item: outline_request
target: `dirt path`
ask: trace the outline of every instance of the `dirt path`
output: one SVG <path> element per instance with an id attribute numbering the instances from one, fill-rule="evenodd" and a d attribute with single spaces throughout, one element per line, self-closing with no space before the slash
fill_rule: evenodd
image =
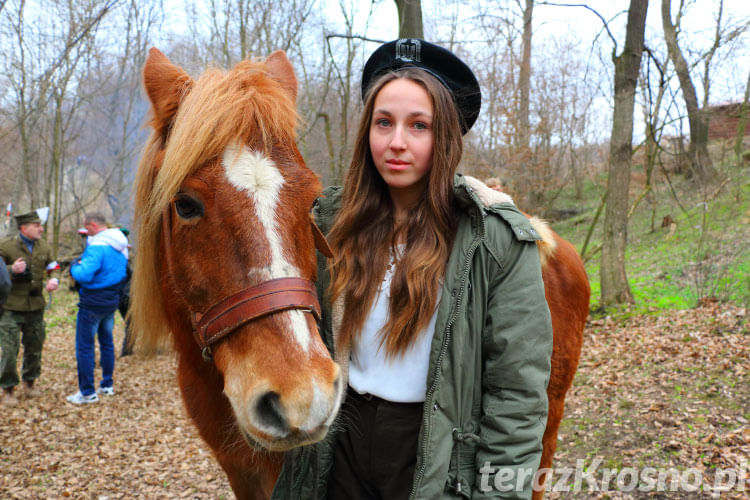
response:
<path id="1" fill-rule="evenodd" d="M 640 491 L 650 484 L 642 471 L 651 468 L 673 469 L 686 476 L 688 487 L 697 480 L 688 474 L 694 469 L 699 471 L 701 485 L 713 485 L 718 471 L 739 471 L 750 455 L 750 339 L 744 310 L 710 304 L 703 308 L 655 317 L 635 317 L 622 326 L 606 320 L 592 322 L 586 332 L 585 347 L 575 385 L 568 398 L 567 415 L 560 437 L 552 486 L 570 490 L 550 493 L 549 498 L 710 498 L 710 493 L 683 489 L 676 491 Z M 169 354 L 147 359 L 136 355 L 117 360 L 115 376 L 116 395 L 83 408 L 66 403 L 65 396 L 77 390 L 74 349 L 75 304 L 73 294 L 59 294 L 47 316 L 48 337 L 45 349 L 39 399 L 23 399 L 17 408 L 0 407 L 0 498 L 38 499 L 73 498 L 109 499 L 126 498 L 233 498 L 225 476 L 185 415 L 175 380 L 175 361 Z M 592 491 L 588 484 L 604 487 L 604 469 L 611 470 L 610 489 L 616 489 L 619 474 L 625 487 L 631 486 L 630 467 L 639 475 L 632 491 Z M 583 475 L 579 491 L 575 491 L 575 470 L 577 463 L 589 468 L 590 484 Z M 750 484 L 743 493 L 736 486 L 720 498 L 747 498 Z M 123 337 L 119 318 L 115 333 L 117 346 Z M 573 473 L 567 481 L 560 481 L 567 468 Z"/>

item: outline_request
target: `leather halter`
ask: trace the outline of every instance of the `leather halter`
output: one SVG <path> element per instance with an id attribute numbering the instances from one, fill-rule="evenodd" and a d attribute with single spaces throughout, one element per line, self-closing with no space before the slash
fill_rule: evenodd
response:
<path id="1" fill-rule="evenodd" d="M 189 310 L 195 339 L 201 349 L 204 360 L 212 362 L 211 346 L 243 325 L 256 319 L 278 312 L 295 309 L 312 314 L 316 321 L 320 320 L 320 310 L 315 283 L 310 280 L 302 278 L 287 277 L 269 280 L 242 290 L 221 300 L 202 313 L 194 311 L 183 293 L 175 286 Z M 165 207 L 162 216 L 162 230 L 165 246 L 167 267 L 170 278 L 174 281 L 174 274 L 172 270 L 171 203 Z M 325 238 L 320 230 L 311 218 L 315 244 L 319 251 L 328 257 L 332 255 Z"/>

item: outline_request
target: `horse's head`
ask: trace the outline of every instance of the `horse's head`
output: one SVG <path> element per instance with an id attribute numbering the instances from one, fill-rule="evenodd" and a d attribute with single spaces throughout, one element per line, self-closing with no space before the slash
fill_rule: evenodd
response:
<path id="1" fill-rule="evenodd" d="M 144 84 L 152 106 L 152 136 L 139 167 L 136 196 L 139 237 L 133 297 L 133 319 L 153 340 L 163 333 L 158 323 L 166 323 L 183 362 L 210 367 L 192 366 L 194 374 L 219 377 L 242 434 L 250 444 L 280 451 L 321 439 L 335 416 L 343 393 L 339 366 L 332 360 L 319 335 L 315 318 L 303 304 L 315 299 L 314 289 L 301 291 L 303 299 L 280 298 L 291 302 L 266 314 L 263 309 L 268 294 L 263 291 L 249 299 L 246 290 L 280 278 L 297 278 L 296 283 L 310 283 L 316 279 L 316 256 L 309 211 L 321 188 L 315 174 L 307 168 L 295 144 L 297 82 L 291 65 L 283 52 L 275 52 L 264 63 L 242 62 L 229 72 L 211 71 L 194 80 L 157 50 L 152 49 L 144 69 Z M 198 330 L 218 309 L 220 317 L 213 332 L 219 339 L 209 347 L 212 360 L 203 361 L 200 354 L 206 339 Z M 187 401 L 191 386 L 203 384 L 200 379 L 181 384 Z M 254 309 L 253 320 L 246 320 L 247 309 Z"/>

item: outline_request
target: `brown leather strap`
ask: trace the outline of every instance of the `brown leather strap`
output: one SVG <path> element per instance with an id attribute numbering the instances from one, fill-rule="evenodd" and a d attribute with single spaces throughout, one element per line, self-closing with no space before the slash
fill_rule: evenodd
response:
<path id="1" fill-rule="evenodd" d="M 241 291 L 223 300 L 211 307 L 203 314 L 193 314 L 193 321 L 196 339 L 202 350 L 213 344 L 237 328 L 246 323 L 269 314 L 291 309 L 299 309 L 313 314 L 317 321 L 320 317 L 320 310 L 315 285 L 312 281 L 301 278 L 278 278 L 260 284 Z"/>
<path id="2" fill-rule="evenodd" d="M 315 222 L 311 213 L 311 225 L 314 241 L 316 247 L 322 254 L 328 258 L 333 258 L 333 253 L 331 249 L 325 236 Z"/>

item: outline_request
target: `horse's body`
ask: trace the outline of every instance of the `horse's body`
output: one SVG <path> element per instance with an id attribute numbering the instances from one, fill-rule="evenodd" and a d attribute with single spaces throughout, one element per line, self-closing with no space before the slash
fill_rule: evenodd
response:
<path id="1" fill-rule="evenodd" d="M 152 134 L 139 167 L 136 193 L 139 245 L 131 309 L 134 326 L 147 348 L 170 338 L 178 356 L 178 381 L 188 414 L 226 472 L 235 495 L 242 499 L 268 499 L 281 467 L 283 450 L 321 440 L 336 414 L 343 392 L 340 370 L 321 341 L 313 313 L 318 304 L 305 305 L 310 293 L 304 284 L 315 279 L 315 243 L 321 244 L 309 222 L 309 210 L 320 189 L 316 176 L 305 165 L 294 143 L 296 78 L 284 53 L 274 53 L 263 63 L 242 62 L 229 73 L 210 72 L 194 80 L 153 48 L 144 68 L 144 84 L 152 105 Z M 550 466 L 565 396 L 577 368 L 588 305 L 588 282 L 579 257 L 569 244 L 547 229 L 547 241 L 543 243 L 544 279 L 553 322 L 554 346 L 549 390 L 550 410 L 541 467 Z M 264 283 L 276 283 L 289 277 L 301 284 L 303 298 L 289 299 L 291 309 L 283 305 L 248 322 L 235 311 L 237 303 L 256 302 L 268 295 L 252 288 Z"/>
<path id="2" fill-rule="evenodd" d="M 532 218 L 532 222 L 545 239 L 539 245 L 542 262 L 542 273 L 545 286 L 545 293 L 551 315 L 553 331 L 553 348 L 550 379 L 547 391 L 549 403 L 547 424 L 543 438 L 543 452 L 539 469 L 551 469 L 553 455 L 556 448 L 559 425 L 563 416 L 565 397 L 571 385 L 577 369 L 583 341 L 583 333 L 589 312 L 590 287 L 583 263 L 573 246 L 550 229 Z M 543 490 L 534 492 L 532 500 L 542 500 Z M 543 484 L 544 480 L 540 479 L 539 484 Z"/>

